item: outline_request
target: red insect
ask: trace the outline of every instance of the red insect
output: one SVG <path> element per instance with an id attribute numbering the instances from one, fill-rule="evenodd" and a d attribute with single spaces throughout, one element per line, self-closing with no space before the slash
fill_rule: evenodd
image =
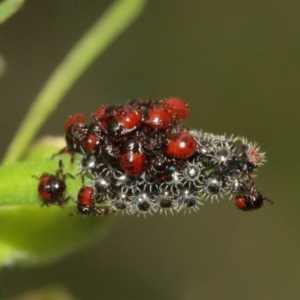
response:
<path id="1" fill-rule="evenodd" d="M 162 106 L 154 105 L 155 106 L 149 108 L 146 114 L 145 120 L 145 124 L 146 124 L 152 128 L 162 130 L 167 128 L 171 126 L 172 122 L 172 116 L 168 110 Z"/>
<path id="2" fill-rule="evenodd" d="M 169 140 L 166 151 L 167 155 L 174 158 L 183 159 L 190 157 L 196 153 L 197 143 L 195 139 L 192 135 L 187 132 L 183 131 L 179 131 L 170 135 Z"/>
<path id="3" fill-rule="evenodd" d="M 93 114 L 93 118 L 98 126 L 99 126 L 100 130 L 106 134 L 107 134 L 107 127 L 109 123 L 109 119 L 112 118 L 112 112 L 114 111 L 115 107 L 116 106 L 102 106 Z"/>
<path id="4" fill-rule="evenodd" d="M 65 124 L 65 128 L 67 148 L 66 151 L 72 153 L 79 153 L 83 152 L 83 149 L 84 141 L 86 137 L 88 130 L 88 128 L 86 124 L 86 119 L 84 115 L 80 114 L 77 114 L 70 116 Z"/>
<path id="5" fill-rule="evenodd" d="M 40 182 L 38 186 L 38 191 L 42 199 L 44 204 L 48 206 L 55 204 L 59 205 L 61 206 L 65 201 L 66 200 L 64 194 L 65 194 L 66 186 L 65 182 L 56 175 L 51 174 L 47 173 L 43 173 L 40 178 Z"/>
<path id="6" fill-rule="evenodd" d="M 250 190 L 243 193 L 239 194 L 235 197 L 234 203 L 237 208 L 243 211 L 250 211 L 258 209 L 262 206 L 264 201 L 267 201 L 273 204 L 273 201 L 270 200 L 263 196 L 263 195 L 260 191 L 259 192 L 255 186 L 252 186 Z"/>
<path id="7" fill-rule="evenodd" d="M 85 139 L 83 147 L 84 147 L 85 151 L 85 153 L 89 155 L 90 154 L 94 154 L 99 152 L 100 146 L 100 137 L 97 135 L 92 133 L 88 133 L 90 134 L 87 134 Z"/>
<path id="8" fill-rule="evenodd" d="M 163 101 L 165 102 L 162 102 L 162 106 L 167 109 L 169 113 L 170 113 L 175 120 L 181 120 L 187 118 L 190 114 L 190 110 L 188 105 L 182 100 L 178 98 L 172 97 L 173 98 L 168 98 Z"/>
<path id="9" fill-rule="evenodd" d="M 59 164 L 59 169 L 56 173 L 54 176 L 54 174 L 44 173 L 39 177 L 38 176 L 39 181 L 38 190 L 40 197 L 42 198 L 43 204 L 49 206 L 55 204 L 60 206 L 69 199 L 65 197 L 65 193 L 66 187 L 65 180 L 66 174 L 63 174 L 62 167 L 62 161 L 60 161 Z"/>
<path id="10" fill-rule="evenodd" d="M 119 157 L 120 167 L 128 176 L 135 177 L 139 176 L 143 171 L 145 167 L 145 155 L 140 141 L 130 140 L 124 144 Z"/>
<path id="11" fill-rule="evenodd" d="M 95 193 L 94 188 L 90 186 L 84 186 L 79 190 L 77 200 L 77 208 L 79 213 L 83 215 L 101 215 L 105 212 L 102 210 L 96 207 L 95 200 L 95 196 L 94 198 Z"/>
<path id="12" fill-rule="evenodd" d="M 65 127 L 64 127 L 66 134 L 72 125 L 73 126 L 75 124 L 83 124 L 83 126 L 86 122 L 86 117 L 82 114 L 74 114 L 76 115 L 71 115 L 68 119 L 65 124 Z"/>
<path id="13" fill-rule="evenodd" d="M 117 109 L 114 113 L 114 121 L 116 121 L 108 125 L 108 131 L 113 134 L 118 135 L 124 135 L 137 129 L 141 123 L 142 117 L 142 115 L 140 111 L 135 107 L 129 106 L 124 106 L 126 107 L 121 107 Z"/>
<path id="14" fill-rule="evenodd" d="M 93 115 L 93 117 L 95 121 L 100 123 L 105 120 L 105 119 L 107 115 L 107 106 L 103 106 L 96 110 L 96 111 Z"/>
<path id="15" fill-rule="evenodd" d="M 94 113 L 93 117 L 99 126 L 105 134 L 110 134 L 116 136 L 125 135 L 133 131 L 138 128 L 141 123 L 142 117 L 141 113 L 137 107 L 129 106 L 117 106 L 111 105 L 113 106 L 102 107 Z"/>

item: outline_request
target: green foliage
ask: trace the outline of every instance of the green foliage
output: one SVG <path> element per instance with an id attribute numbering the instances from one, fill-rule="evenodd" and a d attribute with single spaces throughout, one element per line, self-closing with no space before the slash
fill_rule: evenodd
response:
<path id="1" fill-rule="evenodd" d="M 63 159 L 64 171 L 69 173 L 76 174 L 78 165 L 77 161 L 71 164 L 69 155 L 64 155 L 61 157 L 50 158 L 49 153 L 57 153 L 58 148 L 54 147 L 50 147 L 46 144 L 40 144 L 32 149 L 34 155 L 27 153 L 27 160 L 0 167 L 0 189 L 1 193 L 0 200 L 0 265 L 8 265 L 15 264 L 28 265 L 49 262 L 85 245 L 92 242 L 97 237 L 103 234 L 106 230 L 106 224 L 109 224 L 114 218 L 110 216 L 104 217 L 85 217 L 77 215 L 70 216 L 76 211 L 75 201 L 79 186 L 81 185 L 81 177 L 72 178 L 67 176 L 66 180 L 67 188 L 66 194 L 72 198 L 62 207 L 54 206 L 48 207 L 42 206 L 42 202 L 37 191 L 38 177 L 45 171 L 55 174 L 58 167 L 58 159 Z M 31 156 L 36 158 L 30 161 Z"/>
<path id="2" fill-rule="evenodd" d="M 108 218 L 88 218 L 77 216 L 72 217 L 68 215 L 73 210 L 69 208 L 51 207 L 43 207 L 39 204 L 31 205 L 20 205 L 1 207 L 0 214 L 0 265 L 32 265 L 50 262 L 90 243 L 105 232 Z"/>
<path id="3" fill-rule="evenodd" d="M 0 167 L 0 189 L 1 193 L 0 198 L 0 211 L 4 208 L 8 207 L 12 208 L 21 206 L 34 205 L 40 205 L 41 201 L 38 196 L 37 189 L 38 177 L 44 172 L 55 174 L 58 167 L 58 158 L 39 159 L 37 158 L 33 161 L 24 161 Z M 78 187 L 81 186 L 81 176 L 76 176 L 75 179 L 66 176 L 66 183 L 68 187 L 68 193 L 74 198 L 76 198 Z M 71 165 L 69 155 L 63 158 L 64 172 L 75 174 L 78 172 L 78 165 L 76 162 Z M 51 149 L 56 149 L 52 147 Z"/>

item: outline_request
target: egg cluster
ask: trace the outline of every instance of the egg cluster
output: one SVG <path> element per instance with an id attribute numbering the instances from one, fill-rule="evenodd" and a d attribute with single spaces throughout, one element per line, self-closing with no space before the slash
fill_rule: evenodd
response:
<path id="1" fill-rule="evenodd" d="M 186 128 L 181 122 L 190 115 L 190 110 L 187 104 L 180 99 L 174 98 L 151 100 L 133 100 L 125 105 L 101 106 L 93 115 L 93 121 L 88 124 L 84 115 L 78 114 L 70 116 L 65 125 L 66 147 L 62 152 L 67 152 L 72 155 L 76 153 L 80 154 L 81 160 L 80 172 L 81 176 L 88 177 L 91 184 L 80 187 L 77 200 L 78 213 L 85 215 L 101 215 L 119 211 L 125 211 L 131 214 L 136 213 L 149 213 L 157 211 L 166 212 L 177 212 L 183 210 L 196 210 L 206 200 L 214 201 L 227 194 L 234 197 L 234 203 L 240 209 L 246 211 L 260 208 L 266 199 L 254 184 L 253 177 L 254 170 L 264 163 L 264 153 L 260 152 L 259 147 L 243 138 L 207 133 Z M 46 204 L 56 204 L 61 205 L 64 201 L 65 184 L 57 185 L 57 198 L 55 187 L 41 176 L 39 187 L 40 194 Z M 63 183 L 65 176 L 62 171 L 58 171 L 55 177 Z M 55 176 L 45 173 L 49 176 Z"/>

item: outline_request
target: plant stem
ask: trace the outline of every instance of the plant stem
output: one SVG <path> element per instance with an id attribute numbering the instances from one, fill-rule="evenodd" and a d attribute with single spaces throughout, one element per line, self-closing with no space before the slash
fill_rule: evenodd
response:
<path id="1" fill-rule="evenodd" d="M 4 23 L 7 19 L 8 19 L 20 9 L 23 4 L 24 0 L 4 0 L 0 5 L 0 24 Z"/>
<path id="2" fill-rule="evenodd" d="M 2 163 L 7 164 L 17 161 L 22 155 L 32 140 L 39 129 L 51 113 L 57 106 L 67 92 L 88 67 L 108 46 L 118 35 L 128 27 L 141 12 L 145 4 L 145 0 L 119 0 L 114 3 L 73 48 L 62 62 L 57 68 L 47 82 L 32 104 L 19 129 L 8 149 Z"/>

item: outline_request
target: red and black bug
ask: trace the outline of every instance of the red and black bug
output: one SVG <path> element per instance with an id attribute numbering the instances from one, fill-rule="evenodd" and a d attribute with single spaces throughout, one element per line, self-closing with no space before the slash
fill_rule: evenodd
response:
<path id="1" fill-rule="evenodd" d="M 93 117 L 96 122 L 105 134 L 108 134 L 112 136 L 122 136 L 127 134 L 137 129 L 141 123 L 142 117 L 140 110 L 136 107 L 128 105 L 126 106 L 117 106 L 111 105 L 113 106 L 107 106 L 99 108 L 93 115 Z"/>
<path id="2" fill-rule="evenodd" d="M 166 154 L 171 157 L 179 159 L 184 159 L 188 158 L 192 156 L 196 153 L 197 145 L 197 143 L 194 137 L 189 133 L 185 131 L 180 131 L 170 135 L 169 140 L 167 147 Z"/>
<path id="3" fill-rule="evenodd" d="M 81 187 L 78 193 L 77 200 L 77 209 L 79 213 L 83 215 L 87 215 L 91 216 L 92 215 L 97 216 L 105 214 L 105 210 L 96 207 L 95 196 L 95 191 L 93 187 L 91 186 L 85 186 Z"/>
<path id="4" fill-rule="evenodd" d="M 106 133 L 108 132 L 106 130 L 108 122 L 107 119 L 111 114 L 109 113 L 110 109 L 108 106 L 103 106 L 96 110 L 96 111 L 93 115 L 93 120 L 94 118 L 95 122 L 105 134 Z"/>
<path id="5" fill-rule="evenodd" d="M 82 147 L 83 155 L 94 155 L 98 156 L 102 151 L 103 147 L 107 144 L 107 136 L 103 134 L 101 127 L 97 124 L 93 122 L 93 123 L 89 124 L 87 133 L 86 133 L 85 137 L 81 142 Z"/>
<path id="6" fill-rule="evenodd" d="M 86 137 L 88 131 L 88 127 L 85 122 L 86 122 L 86 119 L 84 115 L 80 114 L 76 114 L 69 117 L 65 125 L 65 137 L 67 145 L 67 152 L 74 154 L 75 153 L 81 153 L 84 151 L 83 148 Z"/>
<path id="7" fill-rule="evenodd" d="M 190 112 L 189 106 L 182 100 L 178 98 L 172 97 L 164 100 L 161 105 L 163 105 L 161 106 L 167 109 L 167 110 L 172 116 L 175 120 L 181 120 L 186 118 L 189 116 Z"/>
<path id="8" fill-rule="evenodd" d="M 44 173 L 39 177 L 38 192 L 43 202 L 43 204 L 48 206 L 52 205 L 56 205 L 63 206 L 61 205 L 69 199 L 65 197 L 66 186 L 65 179 L 67 175 L 63 173 L 62 166 L 62 162 L 60 159 L 59 164 L 59 168 L 55 174 Z"/>
<path id="9" fill-rule="evenodd" d="M 155 106 L 149 108 L 146 115 L 145 120 L 145 124 L 149 126 L 154 129 L 161 130 L 167 129 L 167 128 L 171 126 L 172 122 L 172 116 L 171 114 L 166 108 L 159 105 L 153 105 Z"/>
<path id="10" fill-rule="evenodd" d="M 237 195 L 236 196 L 234 202 L 235 206 L 239 209 L 243 211 L 251 211 L 256 210 L 262 207 L 264 201 L 267 201 L 273 204 L 273 201 L 272 201 L 267 198 L 254 186 L 252 186 L 250 190 Z"/>
<path id="11" fill-rule="evenodd" d="M 65 124 L 64 130 L 66 131 L 64 132 L 68 132 L 69 128 L 75 124 L 85 124 L 86 122 L 86 117 L 82 114 L 73 114 L 75 115 L 71 115 L 67 120 Z"/>
<path id="12" fill-rule="evenodd" d="M 136 130 L 141 123 L 142 117 L 141 113 L 136 107 L 130 106 L 124 106 L 126 107 L 121 107 L 115 110 L 114 114 L 114 118 L 110 121 L 112 121 L 108 126 L 108 133 L 110 133 L 116 135 L 124 135 Z"/>
<path id="13" fill-rule="evenodd" d="M 143 171 L 145 167 L 145 156 L 141 141 L 136 140 L 130 140 L 126 142 L 123 145 L 119 158 L 120 166 L 121 170 L 129 176 L 132 177 L 136 177 L 140 175 Z"/>

